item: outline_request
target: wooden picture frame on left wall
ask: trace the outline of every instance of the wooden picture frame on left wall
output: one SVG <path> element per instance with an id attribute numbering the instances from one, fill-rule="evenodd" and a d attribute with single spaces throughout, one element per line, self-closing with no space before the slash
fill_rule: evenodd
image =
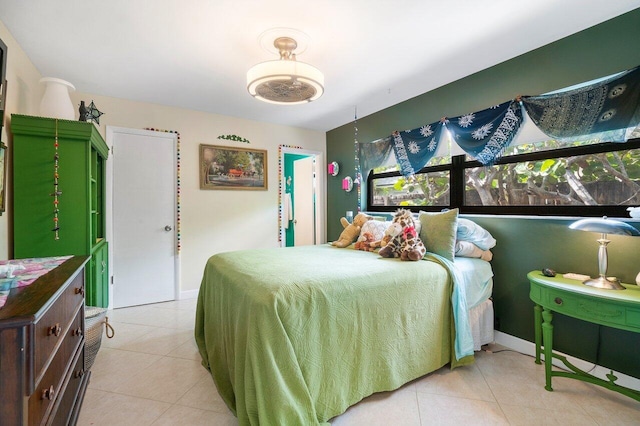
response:
<path id="1" fill-rule="evenodd" d="M 6 78 L 7 56 L 7 47 L 5 43 L 0 38 L 0 142 L 2 139 L 2 130 L 4 126 L 4 113 L 5 111 L 7 83 Z"/>
<path id="2" fill-rule="evenodd" d="M 0 186 L 0 217 L 6 209 L 7 159 L 7 146 L 2 141 L 2 137 L 4 130 L 4 121 L 6 106 L 6 97 L 7 83 L 6 78 L 7 56 L 7 46 L 0 38 Z"/>
<path id="3" fill-rule="evenodd" d="M 5 213 L 6 205 L 6 197 L 7 163 L 7 147 L 4 143 L 0 142 L 0 205 L 0 217 L 4 211 Z"/>

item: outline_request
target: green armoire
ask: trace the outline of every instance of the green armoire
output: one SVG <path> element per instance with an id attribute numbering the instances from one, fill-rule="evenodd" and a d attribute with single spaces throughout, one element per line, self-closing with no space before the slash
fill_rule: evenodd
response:
<path id="1" fill-rule="evenodd" d="M 86 255 L 91 256 L 86 272 L 86 305 L 107 307 L 109 282 L 108 265 L 108 249 L 105 234 L 105 177 L 108 146 L 93 123 L 12 114 L 11 131 L 13 135 L 13 188 L 14 224 L 13 229 L 14 259 L 70 255 Z M 57 167 L 58 185 L 55 185 L 56 155 L 58 159 Z M 58 204 L 54 204 L 56 188 Z M 54 212 L 57 207 L 57 222 Z"/>

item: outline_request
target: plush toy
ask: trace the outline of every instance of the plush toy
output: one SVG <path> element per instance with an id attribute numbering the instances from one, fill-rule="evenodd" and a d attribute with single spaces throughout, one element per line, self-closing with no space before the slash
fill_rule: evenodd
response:
<path id="1" fill-rule="evenodd" d="M 416 261 L 422 259 L 426 253 L 426 248 L 418 235 L 414 226 L 408 226 L 403 229 L 401 250 L 400 254 L 401 260 L 405 260 Z"/>
<path id="2" fill-rule="evenodd" d="M 354 246 L 356 250 L 368 251 L 372 251 L 376 248 L 372 244 L 374 241 L 374 235 L 369 232 L 362 232 L 360 236 Z"/>
<path id="3" fill-rule="evenodd" d="M 387 228 L 382 239 L 373 242 L 369 244 L 373 248 L 381 248 L 386 246 L 395 236 L 399 235 L 402 231 L 400 224 L 396 223 L 391 223 Z"/>
<path id="4" fill-rule="evenodd" d="M 367 215 L 363 213 L 359 213 L 353 218 L 353 223 L 349 223 L 343 216 L 340 220 L 343 227 L 344 228 L 338 240 L 333 242 L 332 245 L 336 247 L 342 248 L 346 247 L 352 243 L 357 239 L 360 234 L 361 229 L 363 224 L 367 221 L 373 219 L 372 217 Z"/>
<path id="5" fill-rule="evenodd" d="M 394 257 L 399 257 L 403 260 L 418 260 L 422 258 L 426 252 L 426 248 L 420 239 L 416 230 L 414 219 L 410 211 L 405 209 L 399 209 L 394 216 L 392 226 L 399 226 L 401 231 L 396 234 L 384 247 L 380 249 L 379 254 L 383 257 L 389 258 Z"/>

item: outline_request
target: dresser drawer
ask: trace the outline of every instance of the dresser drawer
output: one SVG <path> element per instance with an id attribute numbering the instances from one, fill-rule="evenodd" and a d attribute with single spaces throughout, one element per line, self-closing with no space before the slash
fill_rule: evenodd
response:
<path id="1" fill-rule="evenodd" d="M 553 311 L 580 319 L 599 323 L 603 325 L 625 327 L 639 324 L 640 310 L 629 309 L 618 303 L 612 302 L 602 298 L 591 298 L 558 289 L 546 287 L 541 289 L 540 298 L 543 306 L 547 307 Z"/>
<path id="2" fill-rule="evenodd" d="M 59 337 L 63 339 L 58 349 L 53 355 L 52 361 L 43 372 L 42 377 L 28 401 L 29 421 L 29 425 L 39 425 L 49 414 L 50 410 L 64 391 L 65 378 L 74 360 L 74 355 L 81 351 L 84 344 L 84 315 L 83 304 L 80 304 L 76 314 L 66 332 Z"/>
<path id="3" fill-rule="evenodd" d="M 63 392 L 59 397 L 59 401 L 56 413 L 49 423 L 52 425 L 66 426 L 72 423 L 71 418 L 72 414 L 77 412 L 74 408 L 76 404 L 81 404 L 83 398 L 78 398 L 81 387 L 86 384 L 88 377 L 85 377 L 84 362 L 84 344 L 78 352 L 75 362 L 68 376 L 68 382 Z"/>
<path id="4" fill-rule="evenodd" d="M 79 307 L 83 304 L 84 298 L 84 279 L 83 274 L 78 274 L 73 281 L 35 324 L 34 329 L 34 373 L 35 383 L 38 383 L 39 379 L 44 372 L 43 369 L 54 354 L 55 349 L 60 343 L 61 339 L 68 334 L 67 331 L 76 330 L 78 325 L 70 326 L 70 321 L 75 315 Z M 80 326 L 84 335 L 83 322 Z"/>

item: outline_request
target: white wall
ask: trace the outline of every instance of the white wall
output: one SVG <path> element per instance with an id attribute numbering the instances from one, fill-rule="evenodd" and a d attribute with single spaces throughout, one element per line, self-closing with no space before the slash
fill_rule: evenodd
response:
<path id="1" fill-rule="evenodd" d="M 11 141 L 8 126 L 11 113 L 33 114 L 37 111 L 43 91 L 39 84 L 40 74 L 10 34 L 4 24 L 0 20 L 0 38 L 7 46 L 7 95 L 3 129 L 1 139 L 8 147 L 7 156 L 11 160 Z M 6 210 L 0 218 L 0 259 L 7 259 L 9 255 L 10 228 L 11 204 L 11 169 L 8 167 L 6 195 Z M 9 160 L 7 166 L 11 165 Z"/>
<path id="2" fill-rule="evenodd" d="M 182 240 L 181 263 L 181 292 L 190 292 L 198 289 L 206 261 L 211 254 L 236 249 L 278 247 L 278 146 L 284 144 L 322 152 L 326 159 L 326 133 L 252 121 L 226 116 L 155 105 L 102 96 L 72 92 L 72 100 L 77 106 L 82 99 L 88 104 L 93 100 L 98 109 L 105 113 L 100 118 L 101 135 L 106 136 L 106 126 L 128 127 L 137 129 L 148 128 L 178 131 L 181 137 L 181 234 Z M 266 149 L 268 153 L 268 191 L 216 191 L 199 189 L 199 144 L 208 144 Z M 43 89 L 37 84 L 40 76 L 0 22 L 0 36 L 9 46 L 9 64 L 8 107 L 9 113 L 36 114 Z M 0 258 L 6 258 L 9 241 L 7 235 L 7 215 L 0 217 Z M 250 144 L 217 139 L 218 135 L 236 134 L 249 140 Z M 321 212 L 326 212 L 326 191 L 321 189 Z M 28 79 L 22 86 L 13 80 Z M 66 76 L 48 76 L 64 79 Z M 324 225 L 324 216 L 320 219 Z"/>

